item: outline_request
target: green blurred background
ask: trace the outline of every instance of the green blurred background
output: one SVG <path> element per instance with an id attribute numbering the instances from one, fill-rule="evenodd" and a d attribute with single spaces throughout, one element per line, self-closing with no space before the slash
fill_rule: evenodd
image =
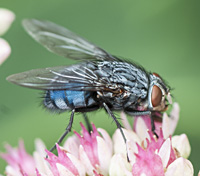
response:
<path id="1" fill-rule="evenodd" d="M 103 48 L 110 53 L 128 58 L 141 64 L 148 70 L 157 72 L 167 80 L 174 89 L 172 93 L 175 101 L 179 102 L 181 109 L 180 120 L 176 130 L 176 134 L 186 133 L 188 135 L 192 149 L 190 159 L 194 166 L 196 175 L 200 167 L 200 140 L 199 136 L 200 130 L 199 126 L 200 120 L 199 106 L 200 76 L 200 61 L 199 57 L 200 51 L 200 1 L 196 0 L 150 0 L 148 1 L 140 0 L 121 1 L 115 0 L 24 0 L 0 0 L 0 6 L 12 10 L 16 15 L 16 19 L 8 32 L 3 36 L 10 44 L 12 48 L 12 53 L 9 59 L 0 67 L 0 151 L 5 151 L 3 145 L 5 141 L 16 147 L 20 138 L 24 139 L 26 148 L 31 154 L 34 149 L 34 138 L 41 138 L 49 149 L 55 141 L 56 141 L 67 125 L 70 113 L 66 113 L 59 115 L 53 115 L 46 111 L 41 106 L 40 91 L 23 88 L 9 83 L 4 79 L 11 74 L 21 72 L 32 69 L 62 65 L 69 65 L 76 62 L 58 56 L 51 53 L 35 42 L 23 29 L 21 25 L 22 18 L 32 18 L 47 19 L 64 26 L 84 37 Z M 99 127 L 105 128 L 112 134 L 115 129 L 115 125 L 110 123 L 113 121 L 106 115 L 104 111 L 89 113 L 89 118 Z M 83 118 L 77 114 L 73 129 L 80 131 L 79 122 Z M 2 174 L 6 163 L 0 159 L 0 172 Z"/>

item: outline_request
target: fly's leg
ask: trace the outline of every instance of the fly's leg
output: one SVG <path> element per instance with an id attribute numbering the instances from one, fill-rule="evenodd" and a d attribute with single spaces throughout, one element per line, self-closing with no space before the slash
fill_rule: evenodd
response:
<path id="1" fill-rule="evenodd" d="M 117 127 L 120 131 L 122 135 L 123 139 L 126 145 L 126 138 L 122 129 L 122 127 L 118 120 L 117 119 L 109 108 L 106 104 L 107 103 L 103 103 L 103 105 L 107 112 L 113 119 Z"/>
<path id="2" fill-rule="evenodd" d="M 86 114 L 87 113 L 83 113 L 83 117 L 85 121 L 87 128 L 88 132 L 90 133 L 92 130 L 90 122 Z"/>
<path id="3" fill-rule="evenodd" d="M 111 116 L 115 123 L 117 127 L 120 131 L 122 135 L 125 145 L 126 145 L 126 141 L 127 141 L 123 131 L 122 128 L 121 124 L 119 122 L 112 112 L 109 108 L 106 103 L 103 103 L 103 105 L 108 114 Z M 128 151 L 127 153 L 127 161 L 129 162 L 130 161 L 128 157 Z"/>
<path id="4" fill-rule="evenodd" d="M 154 134 L 158 139 L 159 137 L 155 131 L 155 125 L 154 120 L 152 114 L 150 114 L 151 124 L 151 128 L 153 129 L 151 129 Z"/>
<path id="5" fill-rule="evenodd" d="M 57 144 L 60 144 L 68 133 L 71 131 L 72 126 L 74 117 L 75 109 L 73 109 L 71 114 L 69 124 L 68 124 L 66 129 L 64 133 L 62 135 L 57 142 Z M 56 149 L 56 144 L 50 149 L 50 153 L 51 152 L 55 149 Z"/>
<path id="6" fill-rule="evenodd" d="M 154 134 L 158 139 L 159 137 L 155 131 L 155 125 L 153 116 L 151 111 L 135 111 L 133 112 L 128 112 L 129 115 L 138 116 L 149 115 L 151 120 L 151 129 Z"/>
<path id="7" fill-rule="evenodd" d="M 151 111 L 140 111 L 126 112 L 125 110 L 126 113 L 132 116 L 140 116 L 147 115 L 151 115 Z"/>

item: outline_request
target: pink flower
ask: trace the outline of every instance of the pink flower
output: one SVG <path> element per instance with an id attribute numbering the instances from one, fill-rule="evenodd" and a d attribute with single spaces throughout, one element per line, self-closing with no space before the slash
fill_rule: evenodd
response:
<path id="1" fill-rule="evenodd" d="M 163 114 L 162 121 L 158 122 L 155 122 L 156 132 L 158 135 L 161 134 L 163 135 L 164 139 L 166 139 L 171 136 L 174 132 L 177 124 L 178 122 L 180 109 L 178 103 L 174 103 L 173 106 L 172 110 L 169 117 L 166 113 Z M 135 118 L 134 126 L 133 130 L 139 138 L 140 140 L 141 141 L 137 143 L 139 144 L 142 142 L 145 147 L 146 145 L 146 138 L 150 139 L 150 137 L 148 131 L 149 130 L 151 130 L 151 121 L 149 117 L 147 116 L 140 116 Z M 184 134 L 180 135 L 177 135 L 172 137 L 172 146 L 179 152 L 181 157 L 187 158 L 190 154 L 191 149 L 190 146 L 189 141 L 186 135 Z M 131 131 L 132 129 L 128 123 L 127 124 L 127 119 L 124 113 L 121 113 L 122 121 L 125 127 Z M 162 129 L 162 133 L 160 133 L 160 129 Z"/>
<path id="2" fill-rule="evenodd" d="M 127 139 L 127 143 L 126 146 L 121 144 L 123 140 L 118 130 L 117 129 L 113 136 L 114 146 L 114 150 L 116 154 L 112 157 L 114 158 L 118 157 L 125 163 L 126 155 L 128 152 L 128 158 L 130 162 L 128 166 L 118 161 L 112 160 L 109 173 L 112 175 L 116 175 L 116 168 L 118 168 L 118 171 L 127 175 L 131 175 L 138 176 L 143 175 L 150 176 L 155 175 L 161 176 L 166 174 L 164 173 L 176 173 L 180 174 L 186 168 L 187 168 L 185 172 L 187 172 L 189 176 L 193 174 L 193 168 L 189 160 L 183 159 L 178 161 L 179 157 L 188 157 L 190 152 L 190 147 L 189 142 L 185 134 L 178 136 L 170 137 L 173 133 L 177 124 L 179 116 L 179 107 L 177 103 L 174 103 L 172 111 L 169 118 L 166 113 L 163 116 L 163 121 L 155 124 L 156 128 L 156 132 L 160 138 L 157 139 L 149 129 L 151 130 L 151 122 L 150 118 L 146 116 L 139 117 L 135 118 L 134 131 L 132 129 L 124 113 L 121 114 L 123 124 L 128 129 L 123 129 L 125 135 Z M 178 167 L 176 159 L 180 165 Z M 175 170 L 175 166 L 179 169 Z M 117 154 L 121 152 L 121 155 Z M 179 162 L 181 161 L 181 165 Z"/>
<path id="3" fill-rule="evenodd" d="M 42 176 L 86 176 L 105 176 L 109 174 L 111 176 L 119 176 L 123 175 L 130 176 L 162 176 L 181 175 L 193 176 L 194 171 L 191 162 L 186 159 L 190 153 L 190 145 L 187 136 L 184 134 L 171 137 L 176 125 L 179 114 L 179 109 L 177 104 L 174 104 L 170 119 L 166 114 L 164 114 L 162 123 L 158 123 L 157 133 L 160 138 L 157 139 L 153 132 L 148 130 L 149 122 L 147 119 L 142 117 L 137 119 L 134 130 L 129 126 L 125 115 L 123 114 L 124 123 L 129 129 L 123 129 L 127 142 L 125 145 L 121 134 L 119 130 L 116 130 L 113 136 L 113 143 L 107 132 L 100 128 L 96 129 L 95 125 L 92 123 L 93 131 L 89 133 L 81 122 L 82 135 L 76 132 L 74 136 L 69 137 L 65 142 L 63 147 L 57 145 L 58 156 L 55 155 L 47 150 L 44 144 L 41 140 L 36 140 L 36 150 L 32 157 L 26 153 L 22 141 L 19 145 L 19 149 L 14 149 L 7 144 L 6 148 L 8 152 L 0 155 L 9 163 L 6 169 L 6 174 L 10 176 L 27 176 L 31 175 Z M 113 152 L 113 144 L 114 146 L 114 155 Z M 46 158 L 46 153 L 49 157 Z"/>
<path id="4" fill-rule="evenodd" d="M 7 153 L 1 153 L 0 156 L 2 158 L 8 163 L 8 166 L 6 168 L 6 174 L 10 176 L 14 176 L 18 175 L 21 176 L 30 175 L 34 175 L 35 171 L 35 163 L 33 157 L 26 153 L 26 151 L 24 147 L 24 144 L 22 140 L 20 140 L 19 143 L 19 147 L 18 149 L 14 148 L 7 144 L 5 147 L 7 151 Z"/>
<path id="5" fill-rule="evenodd" d="M 156 129 L 155 131 L 158 135 L 160 132 L 160 128 L 162 128 L 164 137 L 165 139 L 167 138 L 174 133 L 179 117 L 180 108 L 179 107 L 178 103 L 174 103 L 173 106 L 172 110 L 169 117 L 166 113 L 163 114 L 162 121 L 160 122 L 155 121 L 155 127 Z M 148 132 L 147 134 L 147 129 L 151 130 L 151 120 L 149 116 L 137 116 L 139 117 L 135 117 L 134 126 L 134 130 L 138 135 L 142 141 L 149 137 Z"/>
<path id="6" fill-rule="evenodd" d="M 75 157 L 63 149 L 62 149 L 57 145 L 56 145 L 58 153 L 58 156 L 55 155 L 47 150 L 46 150 L 48 157 L 46 159 L 50 165 L 51 169 L 52 172 L 54 176 L 67 175 L 69 175 L 74 176 L 72 175 L 84 176 L 85 174 L 85 169 L 82 163 Z"/>
<path id="7" fill-rule="evenodd" d="M 127 139 L 127 141 L 134 141 L 134 143 L 139 143 L 137 144 L 142 145 L 145 147 L 147 146 L 147 142 L 146 138 L 150 139 L 149 130 L 151 130 L 151 120 L 149 116 L 142 116 L 134 117 L 135 119 L 133 129 L 132 128 L 129 124 L 126 116 L 122 111 L 121 116 L 122 122 L 125 128 L 123 130 Z M 172 135 L 174 131 L 179 118 L 179 105 L 176 103 L 175 102 L 169 118 L 166 113 L 164 113 L 163 118 L 163 122 L 156 122 L 155 125 L 156 129 L 156 133 L 159 135 L 161 134 L 160 138 L 157 140 L 161 141 L 162 138 L 166 139 L 171 135 Z M 116 130 L 113 136 L 114 145 L 114 149 L 115 153 L 121 153 L 126 154 L 127 152 L 127 146 L 123 143 L 123 139 L 119 131 L 120 130 Z M 137 153 L 137 148 L 135 144 L 135 147 L 134 147 Z M 185 146 L 190 147 L 188 144 Z M 190 149 L 186 149 L 184 150 L 188 150 Z"/>
<path id="8" fill-rule="evenodd" d="M 122 153 L 116 153 L 112 158 L 109 170 L 109 175 L 122 175 L 124 174 L 130 176 L 139 176 L 143 175 L 148 176 L 154 176 L 175 175 L 184 175 L 181 173 L 187 173 L 187 176 L 193 176 L 194 171 L 192 165 L 189 160 L 180 157 L 178 153 L 173 150 L 171 138 L 164 139 L 161 129 L 159 139 L 154 136 L 152 132 L 148 132 L 150 139 L 146 138 L 146 147 L 142 141 L 141 145 L 140 145 L 134 141 L 128 140 L 127 143 L 128 158 L 130 162 L 127 162 L 127 156 Z M 119 140 L 116 136 L 114 140 Z"/>
<path id="9" fill-rule="evenodd" d="M 92 175 L 94 172 L 99 174 L 106 175 L 108 174 L 109 166 L 112 155 L 112 142 L 109 136 L 105 130 L 99 128 L 97 132 L 97 130 L 94 124 L 92 124 L 93 132 L 89 133 L 83 125 L 81 122 L 82 134 L 84 135 L 82 136 L 76 132 L 75 133 L 77 137 L 78 137 L 80 142 L 79 151 L 79 156 L 82 163 L 84 163 L 88 175 Z M 100 135 L 98 132 L 101 132 L 101 137 Z"/>
<path id="10" fill-rule="evenodd" d="M 151 152 L 147 150 L 142 149 L 138 144 L 138 154 L 134 154 L 136 155 L 136 163 L 134 163 L 132 170 L 132 175 L 135 176 L 145 175 L 148 176 L 164 176 L 164 171 L 162 161 L 159 155 L 155 154 L 155 152 Z"/>
<path id="11" fill-rule="evenodd" d="M 142 147 L 138 145 L 138 153 L 134 155 L 136 155 L 136 162 L 133 164 L 132 173 L 133 176 L 139 176 L 143 174 L 143 175 L 150 176 L 164 176 L 170 175 L 168 176 L 174 175 L 178 175 L 176 176 L 182 175 L 193 176 L 194 172 L 193 167 L 189 160 L 185 159 L 182 157 L 178 157 L 172 148 L 171 139 L 169 138 L 165 140 L 163 138 L 159 140 L 153 139 L 153 135 L 151 132 L 150 136 L 151 138 L 151 142 L 148 141 L 147 148 L 143 149 Z"/>
<path id="12" fill-rule="evenodd" d="M 170 138 L 166 139 L 165 141 L 161 132 L 159 139 L 155 138 L 152 132 L 149 132 L 150 140 L 146 138 L 147 142 L 147 147 L 143 149 L 142 147 L 137 144 L 138 150 L 139 151 L 135 154 L 136 158 L 136 162 L 133 164 L 132 173 L 133 176 L 138 176 L 143 174 L 147 176 L 153 176 L 151 175 L 158 176 L 164 176 L 164 172 L 166 168 L 167 170 L 168 165 L 172 163 L 176 158 L 175 154 L 172 148 Z"/>
<path id="13" fill-rule="evenodd" d="M 172 110 L 169 117 L 166 113 L 164 113 L 162 118 L 162 122 L 156 122 L 155 124 L 156 128 L 156 132 L 159 136 L 159 134 L 163 134 L 164 139 L 166 139 L 171 136 L 174 132 L 179 119 L 179 115 L 180 109 L 178 103 L 174 103 L 173 106 Z M 190 146 L 189 141 L 186 135 L 184 134 L 180 134 L 182 135 L 177 135 L 172 137 L 172 147 L 176 149 L 182 157 L 187 158 L 189 157 L 191 149 Z M 147 131 L 147 129 L 151 130 L 151 122 L 149 117 L 137 117 L 135 120 L 134 126 L 134 130 L 143 142 L 147 137 L 149 139 L 150 137 Z M 162 129 L 162 133 L 159 132 L 160 129 Z"/>
<path id="14" fill-rule="evenodd" d="M 87 171 L 88 175 L 92 175 L 99 176 L 107 175 L 109 170 L 110 160 L 112 156 L 112 142 L 107 132 L 102 129 L 97 129 L 92 123 L 93 132 L 89 133 L 81 123 L 83 136 L 75 132 L 76 136 L 68 138 L 68 145 L 65 144 L 66 148 L 61 147 L 57 145 L 58 157 L 44 148 L 46 148 L 44 144 L 41 140 L 36 140 L 36 150 L 33 155 L 33 157 L 29 156 L 25 151 L 23 146 L 20 142 L 20 147 L 16 151 L 9 146 L 7 150 L 10 154 L 1 154 L 1 157 L 5 159 L 8 163 L 6 170 L 7 175 L 16 175 L 13 173 L 18 173 L 19 176 L 23 175 L 51 176 L 58 176 L 63 175 L 72 176 L 76 175 L 81 176 L 85 176 Z M 46 153 L 49 156 L 46 159 Z M 75 153 L 74 149 L 77 150 Z"/>
<path id="15" fill-rule="evenodd" d="M 84 166 L 80 161 L 80 160 L 71 154 L 63 148 L 57 145 L 57 148 L 58 156 L 55 155 L 47 150 L 44 144 L 40 139 L 36 140 L 36 150 L 34 153 L 34 159 L 36 163 L 36 169 L 37 167 L 36 173 L 37 171 L 37 176 L 41 175 L 42 176 L 48 176 L 67 175 L 72 176 L 74 175 L 85 176 L 85 170 Z M 46 154 L 48 154 L 48 158 L 46 158 Z"/>

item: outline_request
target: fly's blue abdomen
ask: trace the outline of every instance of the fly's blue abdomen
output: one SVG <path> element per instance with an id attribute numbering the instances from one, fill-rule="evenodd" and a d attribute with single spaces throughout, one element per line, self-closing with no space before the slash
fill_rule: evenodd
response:
<path id="1" fill-rule="evenodd" d="M 93 92 L 85 91 L 81 91 L 63 90 L 48 90 L 50 91 L 46 91 L 46 95 L 44 101 L 44 105 L 49 109 L 53 111 L 63 112 L 64 111 L 73 109 L 77 109 L 86 108 L 92 106 L 96 104 L 96 102 L 92 96 Z"/>

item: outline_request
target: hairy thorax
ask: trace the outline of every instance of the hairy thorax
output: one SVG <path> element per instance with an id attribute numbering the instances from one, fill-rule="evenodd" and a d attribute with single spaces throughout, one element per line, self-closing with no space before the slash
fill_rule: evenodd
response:
<path id="1" fill-rule="evenodd" d="M 96 73 L 98 74 L 102 82 L 108 82 L 107 87 L 109 91 L 105 89 L 101 91 L 97 91 L 97 96 L 102 99 L 109 104 L 111 108 L 116 109 L 121 109 L 128 108 L 132 107 L 134 109 L 147 98 L 147 97 L 149 82 L 146 72 L 139 67 L 135 65 L 123 62 L 114 61 L 116 62 L 114 62 L 104 61 L 98 63 L 98 68 Z"/>

